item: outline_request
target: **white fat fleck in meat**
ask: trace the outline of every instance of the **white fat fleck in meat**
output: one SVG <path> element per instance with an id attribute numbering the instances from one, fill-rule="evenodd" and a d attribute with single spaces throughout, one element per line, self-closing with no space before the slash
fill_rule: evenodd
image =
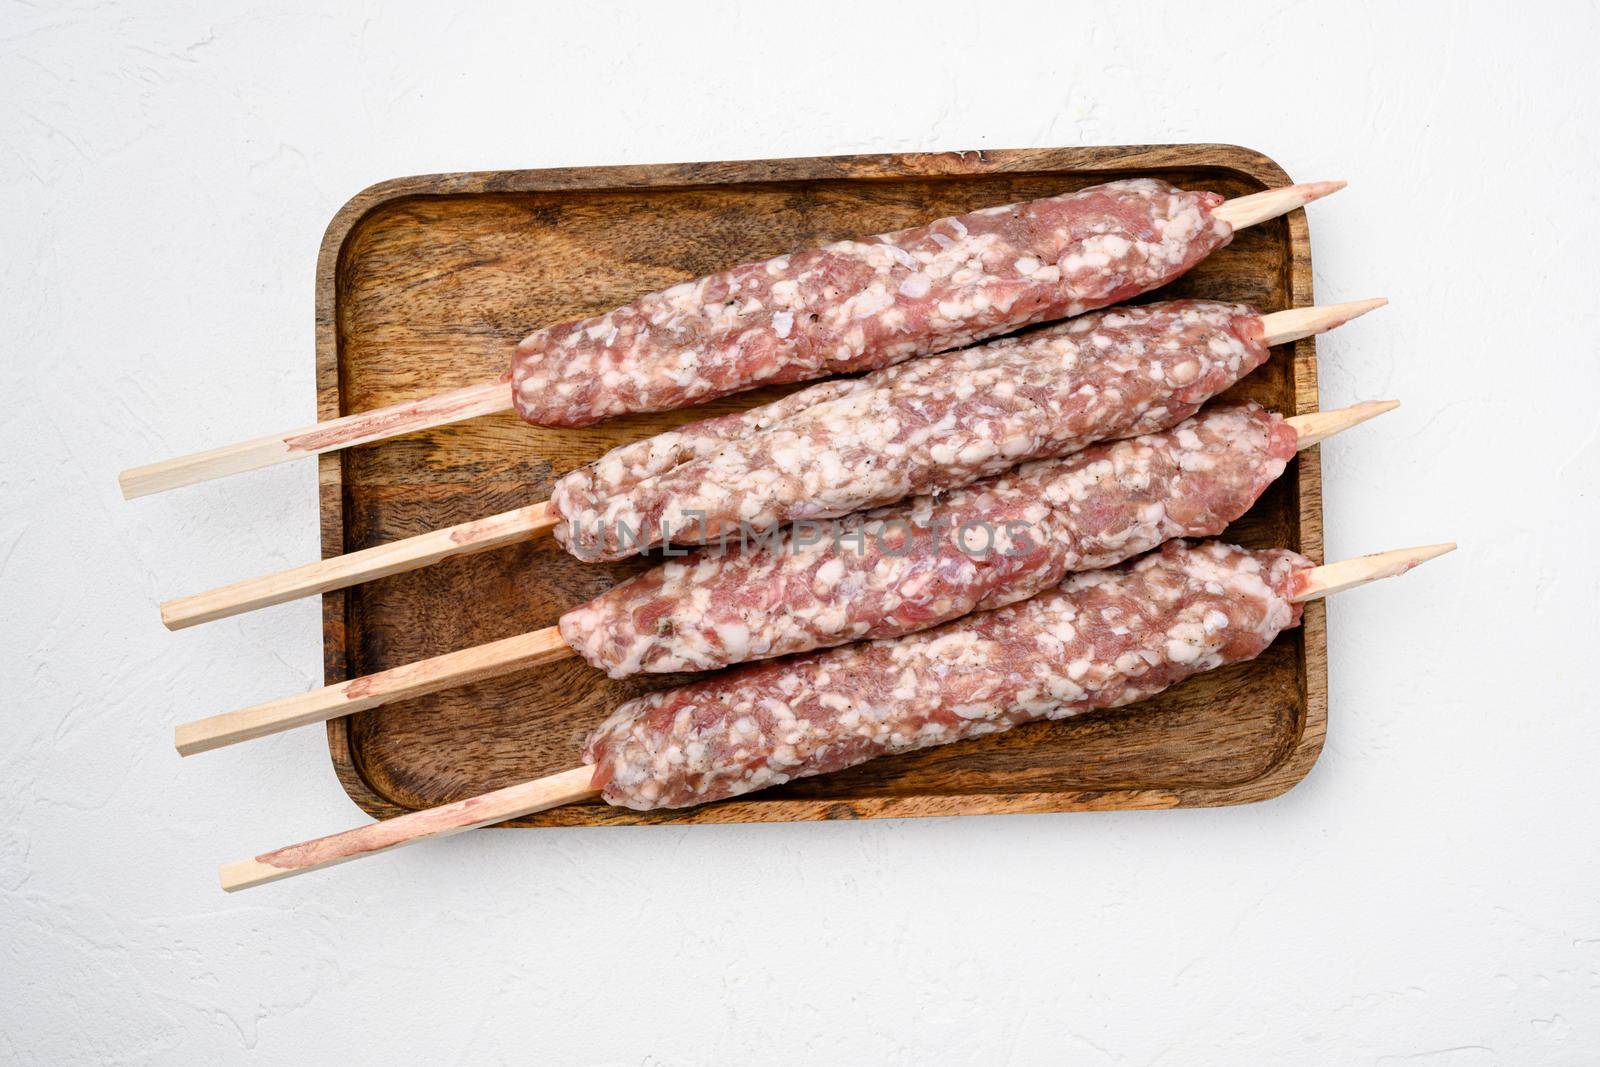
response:
<path id="1" fill-rule="evenodd" d="M 821 591 L 830 590 L 836 586 L 844 576 L 846 568 L 843 560 L 836 556 L 818 567 L 815 576 L 815 582 Z"/>
<path id="2" fill-rule="evenodd" d="M 926 296 L 932 287 L 932 279 L 926 274 L 918 272 L 910 275 L 901 282 L 898 291 L 900 295 L 915 300 Z"/>

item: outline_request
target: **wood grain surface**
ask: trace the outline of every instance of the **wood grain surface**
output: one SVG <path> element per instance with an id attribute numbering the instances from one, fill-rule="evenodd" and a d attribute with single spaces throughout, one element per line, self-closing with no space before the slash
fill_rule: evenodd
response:
<path id="1" fill-rule="evenodd" d="M 322 244 L 317 277 L 317 369 L 321 420 L 477 382 L 504 371 L 517 340 L 537 326 L 611 309 L 643 293 L 739 263 L 843 237 L 883 232 L 990 205 L 1054 194 L 1123 176 L 1149 175 L 1234 197 L 1290 181 L 1267 156 L 1234 146 L 1188 145 L 913 154 L 437 175 L 386 181 L 357 195 L 332 220 Z M 680 812 L 638 813 L 593 802 L 545 812 L 512 825 L 754 821 L 1166 807 L 1242 803 L 1279 795 L 1307 774 L 1322 746 L 1327 712 L 1323 605 L 1311 603 L 1302 628 L 1283 635 L 1259 660 L 1199 677 L 1146 704 L 877 761 L 733 801 Z M 668 675 L 614 682 L 575 659 L 329 722 L 331 760 L 350 797 L 375 818 L 436 805 L 575 766 L 583 736 L 621 699 L 682 680 Z M 506 413 L 320 457 L 322 548 L 326 558 L 543 500 L 554 478 L 627 440 L 776 395 L 762 390 L 686 412 L 625 418 L 581 430 L 532 428 Z M 544 540 L 453 560 L 323 597 L 327 683 L 554 624 L 559 614 L 647 564 L 583 565 Z M 1251 229 L 1154 298 L 1194 296 L 1251 302 L 1266 311 L 1312 303 L 1308 223 L 1299 211 Z M 1306 451 L 1227 536 L 1249 546 L 1290 546 L 1321 562 L 1319 455 Z M 1316 409 L 1315 346 L 1310 338 L 1275 350 L 1271 361 L 1231 392 L 1293 415 Z"/>

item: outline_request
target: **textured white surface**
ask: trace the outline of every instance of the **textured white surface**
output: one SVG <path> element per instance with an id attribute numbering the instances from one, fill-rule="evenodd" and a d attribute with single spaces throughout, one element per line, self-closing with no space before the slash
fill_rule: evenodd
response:
<path id="1" fill-rule="evenodd" d="M 1593 1062 L 1600 1057 L 1600 855 L 1592 843 L 1600 703 L 1582 672 L 1594 662 L 1600 450 L 1594 240 L 1599 224 L 1594 5 L 1234 4 L 1201 13 L 1191 4 L 464 5 L 5 3 L 0 8 L 0 398 L 0 1057 L 30 1062 L 500 1060 L 670 1064 L 738 1060 L 1112 1062 L 1298 1061 Z M 313 471 L 294 465 L 124 505 L 113 481 L 119 468 L 303 422 L 312 412 L 312 270 L 322 227 L 345 198 L 375 180 L 415 172 L 853 152 L 1201 140 L 1261 148 L 1301 179 L 1347 177 L 1352 188 L 1311 211 L 1321 300 L 1388 294 L 1394 304 L 1321 342 L 1324 404 L 1397 395 L 1406 407 L 1325 446 L 1329 556 L 1458 537 L 1461 553 L 1331 605 L 1331 740 L 1308 782 L 1274 803 L 1228 810 L 815 825 L 476 833 L 228 898 L 215 888 L 214 863 L 355 823 L 314 729 L 180 763 L 169 742 L 174 722 L 311 686 L 321 679 L 316 605 L 307 601 L 172 636 L 157 623 L 156 600 L 314 557 Z"/>

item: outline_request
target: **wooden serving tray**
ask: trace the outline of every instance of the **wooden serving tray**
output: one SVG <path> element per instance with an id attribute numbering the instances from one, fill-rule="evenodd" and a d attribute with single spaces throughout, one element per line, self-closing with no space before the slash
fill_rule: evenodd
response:
<path id="1" fill-rule="evenodd" d="M 604 311 L 654 289 L 749 260 L 1128 176 L 1151 175 L 1235 197 L 1290 181 L 1269 157 L 1231 145 L 1180 145 L 909 154 L 435 175 L 387 181 L 358 194 L 332 220 L 322 244 L 317 276 L 318 418 L 326 419 L 482 381 L 504 371 L 516 341 L 537 326 Z M 1325 617 L 1319 601 L 1257 661 L 1203 675 L 1144 705 L 894 757 L 732 801 L 679 812 L 639 813 L 595 802 L 543 812 L 518 825 L 763 821 L 1219 805 L 1261 800 L 1284 792 L 1308 773 L 1322 746 L 1326 716 Z M 576 659 L 334 720 L 327 726 L 333 765 L 351 798 L 374 817 L 390 817 L 575 766 L 585 733 L 624 698 L 684 679 L 666 675 L 615 683 Z M 531 428 L 507 413 L 320 457 L 323 556 L 342 554 L 544 499 L 554 478 L 623 442 L 777 394 L 763 391 L 688 412 L 628 418 L 578 430 Z M 555 623 L 560 613 L 643 568 L 644 560 L 604 567 L 575 562 L 547 539 L 455 560 L 324 596 L 326 682 L 334 682 Z M 1269 311 L 1312 303 L 1310 245 L 1303 211 L 1250 229 L 1159 295 L 1243 300 Z M 1227 535 L 1247 546 L 1290 546 L 1321 561 L 1319 459 L 1310 449 Z M 1232 392 L 1289 415 L 1316 408 L 1314 342 L 1284 348 Z"/>

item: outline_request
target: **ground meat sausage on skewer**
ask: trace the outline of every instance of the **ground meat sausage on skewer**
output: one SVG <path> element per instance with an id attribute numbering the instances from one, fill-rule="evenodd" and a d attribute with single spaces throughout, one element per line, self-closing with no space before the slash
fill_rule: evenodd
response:
<path id="1" fill-rule="evenodd" d="M 1109 566 L 1177 537 L 1218 536 L 1279 476 L 1297 448 L 1297 433 L 1284 419 L 1253 404 L 1205 410 L 1171 430 L 1095 446 L 1066 458 L 1037 461 L 938 497 L 924 496 L 842 520 L 821 530 L 787 529 L 759 548 L 709 548 L 686 560 L 669 560 L 564 614 L 559 623 L 564 641 L 589 662 L 614 676 L 703 669 L 917 631 L 975 611 L 993 609 L 1031 596 L 1072 572 Z"/>
<path id="2" fill-rule="evenodd" d="M 130 498 L 514 408 L 528 421 L 551 426 L 582 426 L 619 413 L 671 410 L 762 384 L 799 381 L 892 364 L 1124 299 L 1170 280 L 1228 241 L 1234 231 L 1289 212 L 1343 187 L 1343 182 L 1318 182 L 1273 189 L 1223 202 L 1215 193 L 1182 191 L 1156 179 L 1134 179 L 933 222 L 910 230 L 847 241 L 750 264 L 651 294 L 606 314 L 544 328 L 525 338 L 503 378 L 121 472 L 119 483 Z"/>
<path id="3" fill-rule="evenodd" d="M 1300 619 L 1299 603 L 1404 571 L 1455 548 L 1451 543 L 1383 553 L 1319 567 L 1287 550 L 1252 551 L 1213 542 L 1174 545 L 1121 567 L 1081 574 L 1031 600 L 913 635 L 753 666 L 627 703 L 590 735 L 582 767 L 258 855 L 220 868 L 221 885 L 229 892 L 594 797 L 643 811 L 704 803 L 843 768 L 877 757 L 1003 731 L 1020 724 L 1131 704 L 1203 671 L 1253 658 Z"/>
<path id="4" fill-rule="evenodd" d="M 956 488 L 1032 459 L 1069 454 L 1097 441 L 1172 427 L 1268 358 L 1260 313 L 1246 306 L 1205 301 L 1177 301 L 1105 311 L 989 344 L 873 373 L 843 395 L 832 394 L 757 432 L 614 493 L 605 488 L 608 457 L 557 482 L 549 503 L 564 520 L 554 530 L 560 544 L 584 561 L 619 559 L 664 542 L 705 543 L 744 529 L 762 530 L 797 520 L 837 517 L 914 495 Z"/>
<path id="5" fill-rule="evenodd" d="M 633 500 L 664 501 L 662 490 L 687 481 L 680 473 L 727 450 L 734 455 L 746 439 L 775 440 L 840 401 L 877 400 L 889 394 L 909 398 L 937 379 L 944 388 L 934 402 L 949 407 L 949 398 L 989 388 L 994 404 L 970 403 L 956 407 L 955 415 L 1005 428 L 995 417 L 1003 403 L 1011 405 L 1019 423 L 1025 424 L 1029 409 L 1018 401 L 1015 383 L 990 388 L 975 374 L 976 387 L 951 372 L 950 356 L 939 356 L 851 380 L 823 383 L 745 412 L 704 421 L 619 448 L 560 480 L 566 508 L 594 531 L 604 526 L 604 509 L 615 506 L 623 513 Z M 563 517 L 554 503 L 546 501 L 162 603 L 161 616 L 168 628 L 177 629 L 428 565 L 443 559 L 531 539 L 556 529 Z M 1272 312 L 1240 327 L 1260 337 L 1253 350 L 1327 331 L 1386 303 L 1382 298 Z M 1132 394 L 1151 397 L 1150 371 L 1132 363 Z M 1144 342 L 1162 347 L 1177 343 L 1177 336 L 1147 335 Z M 1070 397 L 1065 406 L 1084 414 L 1086 396 Z M 1027 373 L 1047 376 L 1051 346 L 1041 346 L 1047 362 Z M 834 492 L 833 504 L 852 500 L 852 488 Z M 865 508 L 883 500 L 858 494 L 855 506 Z M 1087 405 L 1087 411 L 1116 414 L 1114 405 Z M 1144 308 L 1141 315 L 1185 304 L 1176 302 Z M 1137 433 L 1136 429 L 1102 430 L 1104 436 Z M 1167 315 L 1175 331 L 1185 325 L 1181 316 Z M 1208 365 L 1216 360 L 1209 346 L 1199 357 Z M 904 466 L 911 453 L 887 457 Z M 932 408 L 924 403 L 917 415 L 925 419 Z M 1087 361 L 1092 367 L 1108 362 L 1096 356 Z M 1051 439 L 1041 438 L 1046 453 L 1054 447 Z M 990 345 L 1014 359 L 1016 351 Z M 1155 412 L 1147 406 L 1141 428 Z M 930 452 L 922 458 L 939 462 L 939 454 Z M 1176 422 L 1186 411 L 1167 412 Z M 586 538 L 602 548 L 597 533 Z M 859 458 L 878 463 L 871 453 Z"/>
<path id="6" fill-rule="evenodd" d="M 512 389 L 519 416 L 541 426 L 581 426 L 624 413 L 675 409 L 762 384 L 804 381 L 833 374 L 876 369 L 1126 300 L 1175 278 L 1231 239 L 1233 226 L 1211 214 L 1224 198 L 1147 178 L 1118 181 L 1068 194 L 981 210 L 910 229 L 750 263 L 652 294 L 606 314 L 537 331 L 520 343 L 512 365 Z"/>

